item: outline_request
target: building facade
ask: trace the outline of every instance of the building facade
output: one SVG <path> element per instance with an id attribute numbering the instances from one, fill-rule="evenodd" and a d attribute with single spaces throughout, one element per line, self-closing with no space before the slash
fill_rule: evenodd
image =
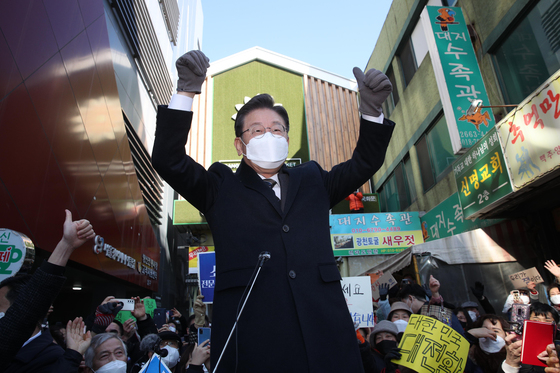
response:
<path id="1" fill-rule="evenodd" d="M 559 225 L 560 199 L 556 190 L 560 182 L 559 155 L 560 122 L 553 110 L 558 97 L 554 87 L 560 66 L 558 33 L 553 31 L 559 24 L 560 4 L 555 1 L 514 0 L 495 2 L 472 0 L 418 0 L 408 2 L 394 1 L 367 66 L 384 71 L 393 83 L 394 91 L 384 106 L 385 115 L 397 123 L 384 166 L 373 178 L 374 191 L 379 193 L 382 212 L 419 211 L 426 216 L 424 244 L 413 247 L 418 271 L 429 257 L 439 259 L 440 266 L 427 265 L 424 275 L 431 273 L 446 280 L 441 292 L 447 300 L 456 303 L 474 299 L 468 288 L 477 280 L 484 283 L 497 311 L 512 287 L 507 275 L 535 266 L 548 283 L 550 274 L 543 266 L 547 259 L 560 260 L 556 248 L 560 233 Z M 481 193 L 493 180 L 487 181 L 483 170 L 470 167 L 470 175 L 462 175 L 463 168 L 481 159 L 490 142 L 502 154 L 504 183 L 513 185 L 510 191 L 498 196 L 495 187 Z M 350 272 L 354 274 L 366 273 L 387 258 L 362 257 L 350 259 Z M 467 122 L 471 100 L 482 99 L 483 108 L 478 108 L 476 121 Z M 471 192 L 483 198 L 468 206 L 464 198 Z M 467 43 L 474 63 L 466 65 L 467 51 L 460 43 Z M 475 77 L 478 73 L 482 83 L 475 88 Z M 466 131 L 456 130 L 460 124 L 469 126 Z M 495 130 L 488 141 L 482 136 Z M 456 141 L 464 134 L 467 139 L 462 143 Z M 464 221 L 470 226 L 461 231 Z M 480 168 L 492 165 L 490 158 L 487 163 Z M 454 110 L 462 113 L 455 118 Z"/>
<path id="2" fill-rule="evenodd" d="M 138 295 L 154 297 L 170 309 L 184 301 L 187 258 L 179 253 L 181 234 L 170 224 L 174 191 L 164 185 L 151 166 L 150 155 L 154 136 L 157 105 L 167 103 L 174 89 L 174 63 L 176 56 L 202 43 L 202 8 L 199 0 L 126 1 L 114 0 L 64 1 L 37 1 L 3 2 L 0 8 L 0 135 L 2 157 L 0 197 L 3 208 L 0 226 L 23 233 L 33 241 L 37 250 L 36 266 L 52 251 L 60 238 L 65 208 L 72 212 L 74 219 L 86 218 L 92 223 L 97 234 L 96 241 L 87 243 L 73 254 L 67 270 L 68 280 L 54 307 L 60 310 L 54 316 L 67 321 L 64 310 L 70 301 L 73 310 L 87 314 L 108 295 L 124 298 Z"/>

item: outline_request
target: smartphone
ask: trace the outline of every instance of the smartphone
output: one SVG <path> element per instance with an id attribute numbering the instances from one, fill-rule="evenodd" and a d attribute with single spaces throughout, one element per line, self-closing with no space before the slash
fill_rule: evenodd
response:
<path id="1" fill-rule="evenodd" d="M 211 336 L 211 328 L 207 327 L 200 327 L 202 328 L 198 328 L 198 345 L 201 345 L 204 341 L 209 340 L 210 340 Z"/>
<path id="2" fill-rule="evenodd" d="M 123 311 L 133 311 L 135 307 L 135 301 L 132 299 L 114 299 L 118 302 L 123 304 L 122 312 Z"/>
<path id="3" fill-rule="evenodd" d="M 154 311 L 154 315 L 153 319 L 155 324 L 158 329 L 162 328 L 163 325 L 166 324 L 166 309 L 164 308 L 156 308 Z"/>
<path id="4" fill-rule="evenodd" d="M 521 335 L 523 334 L 523 324 L 525 320 L 529 319 L 530 313 L 530 305 L 524 304 L 514 303 L 512 307 L 510 319 L 511 328 L 516 334 Z"/>
<path id="5" fill-rule="evenodd" d="M 520 292 L 517 290 L 513 290 L 512 292 L 513 296 L 513 300 L 514 302 L 516 301 L 520 301 L 521 297 L 520 299 Z"/>

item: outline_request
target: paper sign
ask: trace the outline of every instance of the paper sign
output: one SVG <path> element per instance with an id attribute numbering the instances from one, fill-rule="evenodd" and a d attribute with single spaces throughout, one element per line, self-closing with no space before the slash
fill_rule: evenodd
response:
<path id="1" fill-rule="evenodd" d="M 30 268 L 34 262 L 35 250 L 33 243 L 27 236 L 21 233 L 8 229 L 0 228 L 0 281 L 17 274 L 22 267 L 26 270 Z"/>
<path id="2" fill-rule="evenodd" d="M 156 308 L 157 308 L 156 301 L 155 299 L 143 299 L 144 306 L 147 314 L 151 316 L 153 319 L 155 307 Z M 131 312 L 129 311 L 119 311 L 114 319 L 124 324 L 124 322 L 131 318 L 135 319 Z"/>
<path id="3" fill-rule="evenodd" d="M 162 360 L 161 360 L 159 355 L 154 353 L 152 357 L 143 367 L 140 371 L 139 373 L 172 373 L 169 369 Z"/>
<path id="4" fill-rule="evenodd" d="M 202 295 L 204 296 L 203 301 L 204 303 L 209 304 L 213 303 L 214 291 L 216 275 L 216 269 L 215 252 L 202 252 L 198 254 L 198 263 L 199 283 L 199 287 Z"/>
<path id="5" fill-rule="evenodd" d="M 194 274 L 198 273 L 198 254 L 206 252 L 213 252 L 214 250 L 214 246 L 198 246 L 196 247 L 189 247 L 189 272 L 190 274 Z"/>
<path id="6" fill-rule="evenodd" d="M 382 284 L 388 284 L 390 289 L 391 288 L 396 285 L 397 285 L 397 282 L 395 278 L 389 273 L 384 273 L 383 276 L 378 277 L 372 284 L 371 286 L 372 292 L 372 297 L 374 302 L 378 301 L 380 297 L 379 290 L 379 286 Z"/>
<path id="7" fill-rule="evenodd" d="M 515 289 L 526 288 L 528 283 L 531 282 L 539 283 L 543 283 L 544 281 L 536 268 L 532 266 L 532 268 L 525 270 L 509 275 L 509 277 Z"/>
<path id="8" fill-rule="evenodd" d="M 349 310 L 354 322 L 358 322 L 360 327 L 373 327 L 375 324 L 373 311 L 371 287 L 371 281 L 369 276 L 361 276 L 357 277 L 343 277 L 341 281 L 342 290 Z"/>
<path id="9" fill-rule="evenodd" d="M 397 364 L 402 365 L 417 372 L 435 372 L 462 373 L 465 369 L 470 345 L 468 341 L 452 328 L 437 320 L 431 317 L 412 314 L 410 318 L 399 345 L 402 356 L 400 360 L 391 360 Z"/>

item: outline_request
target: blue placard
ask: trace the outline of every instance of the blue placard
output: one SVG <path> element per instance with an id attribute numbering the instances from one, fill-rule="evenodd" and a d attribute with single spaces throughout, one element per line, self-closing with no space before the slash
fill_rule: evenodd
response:
<path id="1" fill-rule="evenodd" d="M 198 254 L 199 283 L 199 287 L 202 295 L 204 296 L 203 301 L 205 303 L 213 303 L 214 292 L 216 273 L 216 267 L 215 252 L 204 252 Z"/>
<path id="2" fill-rule="evenodd" d="M 142 369 L 139 373 L 171 373 L 171 372 L 167 366 L 160 360 L 159 355 L 155 354 L 153 354 L 151 359 L 144 365 Z"/>

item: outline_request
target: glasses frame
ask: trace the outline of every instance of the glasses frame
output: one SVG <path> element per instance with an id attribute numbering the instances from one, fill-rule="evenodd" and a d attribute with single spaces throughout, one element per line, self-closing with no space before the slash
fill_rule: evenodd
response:
<path id="1" fill-rule="evenodd" d="M 285 126 L 279 123 L 276 123 L 272 126 L 279 126 L 282 128 L 283 132 L 280 136 L 272 132 L 272 127 L 265 127 L 264 125 L 260 124 L 254 124 L 244 131 L 242 131 L 239 137 L 242 137 L 244 133 L 248 132 L 252 130 L 256 127 L 258 126 L 262 127 L 265 131 L 262 135 L 253 135 L 252 134 L 251 139 L 256 138 L 261 138 L 268 132 L 269 132 L 275 137 L 282 137 L 286 138 L 287 134 L 287 130 Z"/>

